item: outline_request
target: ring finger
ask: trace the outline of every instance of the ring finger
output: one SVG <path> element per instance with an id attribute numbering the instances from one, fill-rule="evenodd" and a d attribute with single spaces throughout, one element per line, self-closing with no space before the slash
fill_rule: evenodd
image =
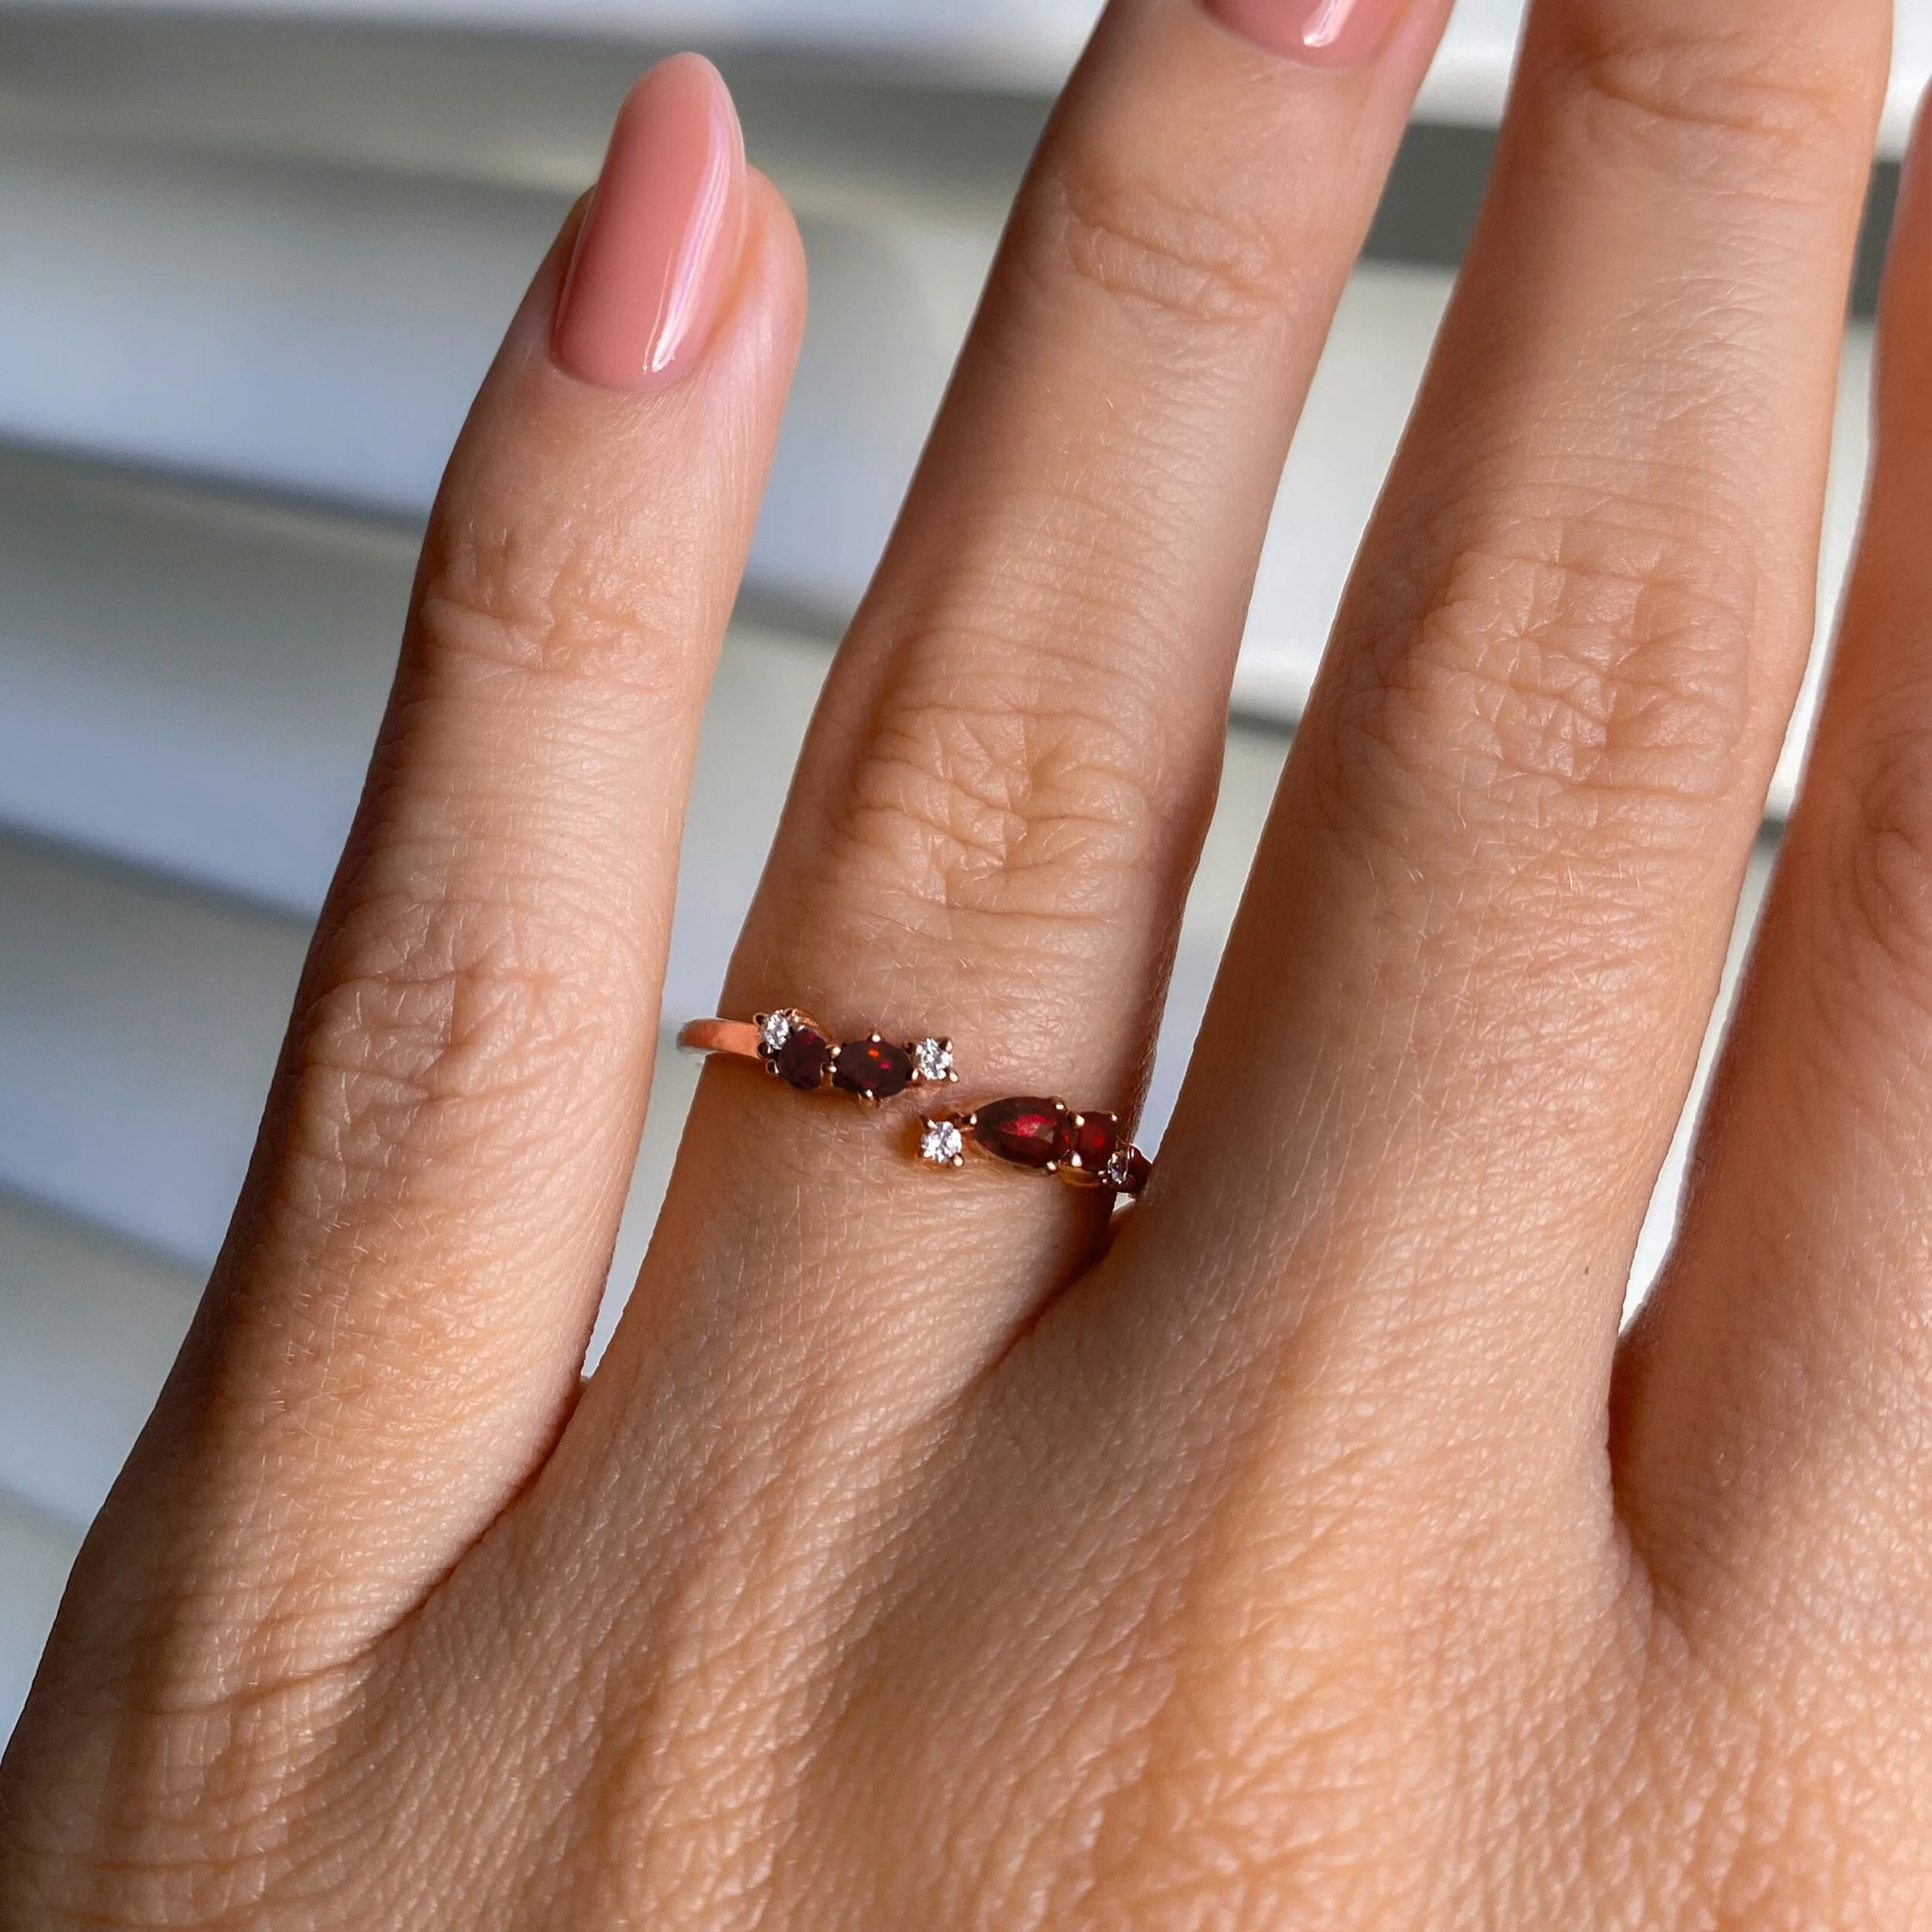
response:
<path id="1" fill-rule="evenodd" d="M 1143 1230 L 1163 1258 L 1196 1254 L 1206 1372 L 1314 1382 L 1293 1425 L 1338 1454 L 1374 1440 L 1461 1522 L 1471 1497 L 1546 1492 L 1552 1477 L 1601 1496 L 1604 1400 L 1629 1258 L 1703 1037 L 1768 779 L 1812 630 L 1815 566 L 1849 271 L 1883 83 L 1889 9 L 1877 1 L 1539 0 L 1476 245 L 1296 747 L 1168 1147 L 1165 1190 Z"/>

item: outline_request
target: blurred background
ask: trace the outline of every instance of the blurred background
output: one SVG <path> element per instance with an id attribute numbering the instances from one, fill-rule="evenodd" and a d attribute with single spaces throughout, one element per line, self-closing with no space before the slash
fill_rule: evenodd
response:
<path id="1" fill-rule="evenodd" d="M 0 7 L 0 1737 L 13 1719 L 77 1544 L 154 1396 L 223 1230 L 301 959 L 380 711 L 419 532 L 445 454 L 504 322 L 570 200 L 593 179 L 611 113 L 644 64 L 685 44 L 716 56 L 738 94 L 750 151 L 798 209 L 811 260 L 814 305 L 799 383 L 707 724 L 667 998 L 668 1019 L 709 1010 L 828 656 L 877 553 L 975 301 L 1007 202 L 1097 0 L 216 0 L 199 8 Z M 1519 26 L 1519 0 L 1463 0 L 1337 328 L 1283 488 L 1236 685 L 1225 794 L 1188 919 L 1147 1134 L 1158 1141 L 1281 759 L 1475 215 Z M 1900 0 L 1899 62 L 1846 346 L 1838 458 L 1825 548 L 1829 610 L 1852 535 L 1862 469 L 1871 304 L 1912 102 L 1932 66 L 1932 0 Z M 693 1075 L 668 1053 L 613 1281 L 621 1296 L 641 1253 Z M 1666 1175 L 1632 1283 L 1640 1293 L 1667 1241 L 1677 1175 Z M 1802 745 L 1803 718 L 1777 787 L 1745 917 L 1754 906 Z"/>

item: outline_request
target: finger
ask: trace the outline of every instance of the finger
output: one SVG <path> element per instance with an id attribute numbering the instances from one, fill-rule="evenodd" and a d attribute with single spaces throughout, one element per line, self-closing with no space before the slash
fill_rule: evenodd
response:
<path id="1" fill-rule="evenodd" d="M 203 1312 L 119 1512 L 144 1535 L 185 1532 L 181 1517 L 223 1527 L 207 1587 L 289 1595 L 298 1574 L 315 1616 L 290 1619 L 291 1644 L 349 1644 L 395 1614 L 499 1511 L 549 1444 L 572 1400 L 635 1151 L 652 1056 L 683 801 L 705 687 L 733 595 L 790 373 L 803 296 L 795 231 L 769 188 L 746 176 L 730 99 L 708 64 L 684 56 L 648 75 L 626 104 L 564 284 L 569 230 L 532 286 L 454 454 L 424 549 L 396 684 L 355 828 L 308 966 L 251 1175 Z"/>
<path id="2" fill-rule="evenodd" d="M 1800 0 L 1539 0 L 1474 250 L 1295 747 L 1141 1230 L 1157 1281 L 1195 1255 L 1205 1347 L 1190 1372 L 1308 1379 L 1311 1440 L 1332 1420 L 1450 1486 L 1601 1478 L 1601 1409 L 1630 1256 L 1693 1069 L 1782 729 L 1811 636 L 1815 570 L 1847 280 L 1886 66 L 1886 8 L 1871 0 L 1819 10 Z"/>
<path id="3" fill-rule="evenodd" d="M 977 324 L 879 577 L 836 662 L 723 1000 L 727 1015 L 802 1008 L 849 1040 L 877 1028 L 893 1041 L 947 1036 L 957 1054 L 957 1104 L 1037 1094 L 1131 1117 L 1144 1081 L 1183 897 L 1216 785 L 1233 658 L 1286 444 L 1440 22 L 1431 0 L 1347 52 L 1367 64 L 1320 72 L 1219 25 L 1189 0 L 1120 0 L 1102 21 L 1023 188 Z M 1106 1224 L 1106 1200 L 996 1168 L 922 1175 L 910 1155 L 920 1093 L 873 1116 L 832 1095 L 807 1100 L 744 1066 L 716 1065 L 704 1080 L 640 1301 L 655 1334 L 664 1293 L 694 1283 L 685 1315 L 750 1373 L 744 1337 L 767 1332 L 795 1351 L 799 1319 L 825 1338 L 828 1374 L 877 1376 L 915 1405 L 994 1349 L 1042 1290 L 1091 1253 Z M 774 1298 L 787 1321 L 760 1321 Z"/>
<path id="4" fill-rule="evenodd" d="M 1869 1580 L 1873 1606 L 1928 1582 L 1924 1434 L 1932 1389 L 1932 175 L 1923 128 L 1906 176 L 1881 328 L 1875 478 L 1820 733 L 1694 1165 L 1695 1183 L 1676 1253 L 1631 1344 L 1621 1390 L 1624 1485 L 1654 1563 L 1683 1589 L 1745 1574 L 1768 1583 L 1820 1567 Z"/>

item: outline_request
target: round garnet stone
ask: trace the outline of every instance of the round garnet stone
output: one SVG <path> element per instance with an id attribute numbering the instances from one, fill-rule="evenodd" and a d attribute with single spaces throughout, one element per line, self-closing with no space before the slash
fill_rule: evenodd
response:
<path id="1" fill-rule="evenodd" d="M 914 1070 L 912 1056 L 906 1048 L 879 1039 L 870 1039 L 844 1044 L 839 1049 L 833 1073 L 834 1086 L 845 1091 L 881 1100 L 898 1095 L 911 1084 Z"/>
<path id="2" fill-rule="evenodd" d="M 821 1085 L 831 1058 L 832 1046 L 825 1036 L 813 1029 L 794 1025 L 772 1062 L 780 1077 L 787 1083 L 802 1090 L 814 1090 Z"/>
<path id="3" fill-rule="evenodd" d="M 1045 1169 L 1066 1161 L 1072 1151 L 1073 1132 L 1069 1117 L 1051 1100 L 1022 1097 L 999 1101 L 978 1109 L 972 1128 L 975 1139 L 983 1149 L 1005 1161 L 1036 1169 Z"/>
<path id="4" fill-rule="evenodd" d="M 1116 1116 L 1103 1113 L 1082 1114 L 1073 1130 L 1072 1151 L 1082 1172 L 1097 1177 L 1103 1175 L 1118 1145 L 1118 1122 Z"/>

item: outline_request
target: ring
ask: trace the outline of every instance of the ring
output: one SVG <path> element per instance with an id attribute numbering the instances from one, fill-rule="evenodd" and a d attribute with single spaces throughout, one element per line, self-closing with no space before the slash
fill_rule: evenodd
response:
<path id="1" fill-rule="evenodd" d="M 954 1171 L 964 1167 L 969 1151 L 1083 1187 L 1133 1196 L 1142 1192 L 1152 1172 L 1149 1157 L 1121 1137 L 1119 1117 L 1107 1112 L 1076 1112 L 1060 1099 L 1019 1097 L 988 1103 L 968 1113 L 945 1112 L 922 1121 L 917 1156 L 930 1167 Z M 811 1017 L 797 1009 L 781 1009 L 744 1022 L 718 1019 L 693 1019 L 680 1029 L 677 1044 L 685 1052 L 749 1059 L 796 1090 L 812 1093 L 831 1087 L 876 1106 L 913 1087 L 957 1081 L 952 1041 L 930 1036 L 899 1045 L 876 1032 L 839 1044 Z"/>
<path id="2" fill-rule="evenodd" d="M 800 1091 L 812 1092 L 829 1086 L 871 1104 L 879 1104 L 913 1086 L 942 1084 L 956 1081 L 952 1043 L 932 1036 L 899 1045 L 874 1032 L 860 1039 L 837 1044 L 820 1025 L 798 1009 L 786 1009 L 756 1015 L 750 1023 L 714 1019 L 692 1021 L 680 1029 L 678 1043 L 683 1050 L 756 1060 L 773 1075 Z"/>
<path id="3" fill-rule="evenodd" d="M 1121 1139 L 1118 1117 L 1110 1113 L 1074 1111 L 1060 1099 L 1020 1097 L 992 1102 L 964 1115 L 948 1113 L 927 1117 L 917 1148 L 920 1159 L 937 1168 L 963 1168 L 969 1151 L 1080 1186 L 1104 1189 L 1131 1196 L 1141 1192 L 1151 1174 L 1152 1162 L 1139 1148 Z"/>

